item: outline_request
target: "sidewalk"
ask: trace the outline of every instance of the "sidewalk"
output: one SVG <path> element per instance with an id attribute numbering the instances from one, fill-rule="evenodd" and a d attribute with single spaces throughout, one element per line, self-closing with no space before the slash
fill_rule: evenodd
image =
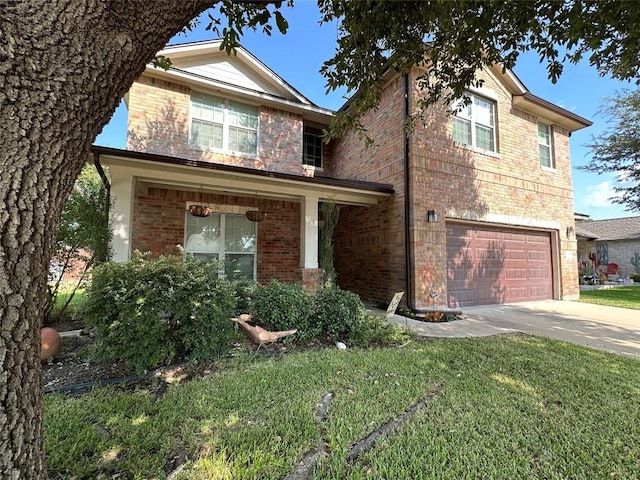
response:
<path id="1" fill-rule="evenodd" d="M 412 319 L 397 314 L 388 318 L 388 321 L 394 323 L 411 330 L 421 336 L 428 337 L 458 338 L 471 337 L 483 337 L 518 332 L 515 329 L 494 326 L 482 321 L 468 317 L 463 315 L 461 319 L 450 322 L 424 322 Z M 386 316 L 386 312 L 379 308 L 367 306 L 367 310 L 379 316 Z"/>
<path id="2" fill-rule="evenodd" d="M 495 305 L 487 305 L 463 308 L 462 319 L 450 322 L 438 323 L 421 322 L 398 315 L 390 316 L 389 321 L 411 329 L 421 336 L 453 338 L 480 337 L 518 332 L 546 337 L 634 358 L 640 359 L 640 310 L 636 310 L 582 303 L 573 301 L 546 300 L 542 301 Z M 374 314 L 385 316 L 386 312 L 380 309 L 367 307 Z"/>

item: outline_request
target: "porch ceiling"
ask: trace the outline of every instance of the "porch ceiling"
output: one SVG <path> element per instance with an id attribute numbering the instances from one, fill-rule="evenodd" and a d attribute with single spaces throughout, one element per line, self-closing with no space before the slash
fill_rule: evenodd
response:
<path id="1" fill-rule="evenodd" d="M 136 179 L 136 187 L 156 186 L 247 196 L 264 197 L 298 202 L 302 198 L 312 196 L 322 200 L 332 200 L 338 203 L 363 206 L 375 204 L 379 200 L 394 194 L 392 185 L 317 177 L 309 177 L 250 169 L 238 167 L 137 152 L 101 147 L 92 147 L 93 155 L 99 155 L 99 162 L 112 168 L 112 173 L 131 176 Z"/>

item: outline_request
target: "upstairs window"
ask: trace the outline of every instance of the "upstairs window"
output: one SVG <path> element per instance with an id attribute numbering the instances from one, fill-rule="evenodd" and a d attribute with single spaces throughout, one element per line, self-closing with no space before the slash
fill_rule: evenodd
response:
<path id="1" fill-rule="evenodd" d="M 191 98 L 191 133 L 190 140 L 192 144 L 233 153 L 240 153 L 253 155 L 257 154 L 258 138 L 258 108 L 254 106 L 238 103 L 212 96 L 196 95 Z"/>
<path id="2" fill-rule="evenodd" d="M 475 147 L 479 149 L 496 152 L 495 137 L 495 104 L 490 101 L 472 94 L 467 94 L 471 101 L 470 105 L 462 105 L 461 101 L 455 108 L 459 108 L 453 120 L 453 140 L 458 143 Z"/>
<path id="3" fill-rule="evenodd" d="M 552 126 L 542 123 L 538 123 L 538 139 L 540 163 L 542 167 L 555 168 L 553 160 L 552 143 Z"/>
<path id="4" fill-rule="evenodd" d="M 309 165 L 320 169 L 323 168 L 322 154 L 323 146 L 322 136 L 321 132 L 309 129 L 310 130 L 305 129 L 303 135 L 303 165 Z"/>

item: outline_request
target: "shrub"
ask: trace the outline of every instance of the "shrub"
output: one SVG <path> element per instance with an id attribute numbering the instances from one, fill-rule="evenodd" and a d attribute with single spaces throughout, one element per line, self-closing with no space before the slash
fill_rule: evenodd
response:
<path id="1" fill-rule="evenodd" d="M 298 328 L 297 338 L 306 340 L 321 334 L 320 324 L 314 319 L 314 301 L 306 292 L 300 284 L 282 283 L 272 279 L 268 284 L 258 287 L 255 291 L 251 312 L 263 327 L 275 331 Z"/>
<path id="2" fill-rule="evenodd" d="M 348 339 L 349 344 L 356 347 L 401 345 L 415 337 L 416 335 L 404 329 L 400 326 L 389 322 L 385 318 L 366 312 L 361 323 L 358 328 L 352 331 Z"/>
<path id="3" fill-rule="evenodd" d="M 87 300 L 82 310 L 88 326 L 94 330 L 97 342 L 94 354 L 99 359 L 121 358 L 138 371 L 168 363 L 180 358 L 192 360 L 215 357 L 227 351 L 235 334 L 230 321 L 235 309 L 234 286 L 226 280 L 218 278 L 218 265 L 180 257 L 162 257 L 152 260 L 138 254 L 132 261 L 124 263 L 106 263 L 95 269 L 92 283 L 86 293 Z"/>
<path id="4" fill-rule="evenodd" d="M 361 328 L 365 313 L 365 309 L 358 295 L 340 288 L 332 284 L 328 284 L 317 292 L 315 297 L 316 313 L 317 318 L 321 325 L 322 333 L 333 340 L 341 340 L 346 341 L 350 336 L 354 332 Z"/>
<path id="5" fill-rule="evenodd" d="M 629 276 L 634 282 L 635 283 L 640 283 L 640 273 L 631 273 Z"/>
<path id="6" fill-rule="evenodd" d="M 253 299 L 258 285 L 253 280 L 243 279 L 239 279 L 232 282 L 234 290 L 234 294 L 236 301 L 236 307 L 235 312 L 237 316 L 241 314 L 251 312 L 252 308 Z"/>

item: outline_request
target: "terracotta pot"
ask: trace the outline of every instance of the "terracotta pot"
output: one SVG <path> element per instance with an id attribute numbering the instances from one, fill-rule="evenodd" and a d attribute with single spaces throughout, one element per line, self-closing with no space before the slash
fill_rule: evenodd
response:
<path id="1" fill-rule="evenodd" d="M 54 357 L 60 352 L 62 345 L 62 341 L 60 335 L 55 329 L 48 327 L 41 328 L 41 349 L 40 356 L 41 362 L 46 362 L 49 358 Z"/>
<path id="2" fill-rule="evenodd" d="M 198 205 L 194 204 L 189 206 L 189 211 L 192 216 L 199 217 L 208 217 L 212 212 L 211 208 L 205 205 Z"/>

